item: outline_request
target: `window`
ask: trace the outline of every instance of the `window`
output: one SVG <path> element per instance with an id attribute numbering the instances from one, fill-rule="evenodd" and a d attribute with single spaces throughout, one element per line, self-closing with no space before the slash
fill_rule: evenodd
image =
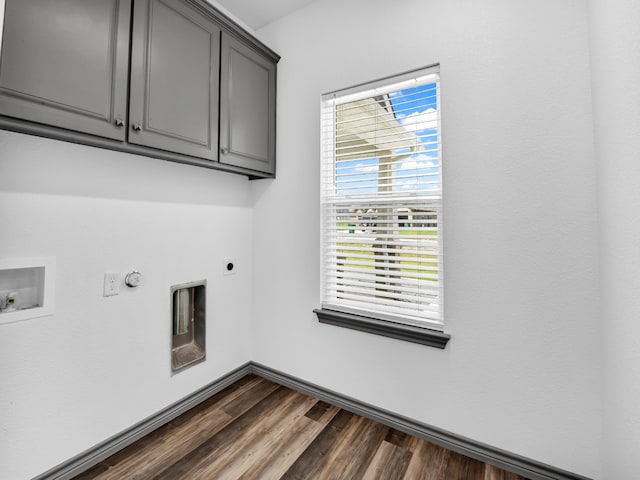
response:
<path id="1" fill-rule="evenodd" d="M 435 66 L 322 96 L 321 231 L 322 308 L 315 311 L 321 321 L 412 341 L 443 347 L 450 336 L 443 334 L 442 298 L 442 201 L 439 67 Z"/>

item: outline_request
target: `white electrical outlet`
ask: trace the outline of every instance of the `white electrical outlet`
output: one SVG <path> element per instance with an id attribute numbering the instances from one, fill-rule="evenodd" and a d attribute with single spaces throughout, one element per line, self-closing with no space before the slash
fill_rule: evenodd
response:
<path id="1" fill-rule="evenodd" d="M 120 276 L 118 272 L 105 272 L 104 277 L 103 296 L 105 297 L 117 295 L 119 294 L 120 284 Z"/>
<path id="2" fill-rule="evenodd" d="M 235 275 L 237 272 L 238 266 L 237 268 L 237 263 L 234 259 L 229 259 L 224 262 L 223 269 L 223 275 Z"/>

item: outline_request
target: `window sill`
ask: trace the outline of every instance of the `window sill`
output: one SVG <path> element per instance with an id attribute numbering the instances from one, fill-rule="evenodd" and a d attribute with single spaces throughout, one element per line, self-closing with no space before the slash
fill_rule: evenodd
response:
<path id="1" fill-rule="evenodd" d="M 430 329 L 396 323 L 364 316 L 325 309 L 315 309 L 314 312 L 317 316 L 319 321 L 323 323 L 379 335 L 438 348 L 444 349 L 451 336 L 447 334 Z"/>

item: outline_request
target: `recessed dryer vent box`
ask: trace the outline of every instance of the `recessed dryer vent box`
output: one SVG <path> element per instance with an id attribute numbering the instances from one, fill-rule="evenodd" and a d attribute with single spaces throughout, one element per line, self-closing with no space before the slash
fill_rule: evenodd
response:
<path id="1" fill-rule="evenodd" d="M 172 309 L 172 342 L 171 361 L 173 373 L 205 360 L 206 352 L 205 344 L 206 296 L 206 280 L 171 287 Z"/>
<path id="2" fill-rule="evenodd" d="M 0 259 L 0 325 L 54 314 L 55 257 L 42 257 L 36 258 Z"/>

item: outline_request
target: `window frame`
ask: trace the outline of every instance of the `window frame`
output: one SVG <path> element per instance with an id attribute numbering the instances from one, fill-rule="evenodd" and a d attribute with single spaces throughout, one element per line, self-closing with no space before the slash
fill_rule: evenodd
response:
<path id="1" fill-rule="evenodd" d="M 439 271 L 437 288 L 439 293 L 438 303 L 440 318 L 439 322 L 429 320 L 417 321 L 408 317 L 404 319 L 400 316 L 388 316 L 384 314 L 369 312 L 360 308 L 354 310 L 347 305 L 342 306 L 325 303 L 325 292 L 321 294 L 323 305 L 314 311 L 320 323 L 332 325 L 443 349 L 452 336 L 444 332 L 444 322 L 442 316 L 442 296 L 443 286 L 442 263 L 442 236 L 440 231 L 438 238 L 437 250 L 439 255 L 438 266 Z M 346 98 L 365 99 L 374 97 L 380 90 L 388 89 L 388 93 L 401 91 L 399 84 L 435 74 L 437 75 L 436 84 L 438 123 L 437 131 L 438 147 L 441 153 L 442 140 L 440 119 L 441 115 L 440 90 L 440 67 L 438 63 L 430 66 L 387 77 L 323 95 L 321 105 L 321 115 L 325 113 L 326 104 L 331 104 L 330 97 L 337 98 L 343 103 L 347 102 Z M 336 175 L 335 160 L 327 161 L 327 155 L 335 156 L 335 126 L 331 125 L 331 130 L 327 132 L 323 121 L 321 136 L 323 150 L 320 166 L 321 170 L 328 169 L 326 173 L 321 172 L 321 179 Z M 325 280 L 324 251 L 322 251 L 320 270 L 322 288 L 324 288 Z M 440 229 L 442 220 L 442 188 L 439 189 L 439 210 L 437 220 Z M 321 222 L 325 220 L 326 201 L 320 201 L 321 215 Z M 439 165 L 440 187 L 442 172 L 441 155 L 438 155 Z M 325 244 L 326 236 L 323 225 L 322 230 L 321 246 Z M 336 107 L 334 102 L 331 110 L 335 115 Z M 326 154 L 324 150 L 330 150 L 331 154 Z M 332 145 L 327 149 L 326 144 Z"/>

